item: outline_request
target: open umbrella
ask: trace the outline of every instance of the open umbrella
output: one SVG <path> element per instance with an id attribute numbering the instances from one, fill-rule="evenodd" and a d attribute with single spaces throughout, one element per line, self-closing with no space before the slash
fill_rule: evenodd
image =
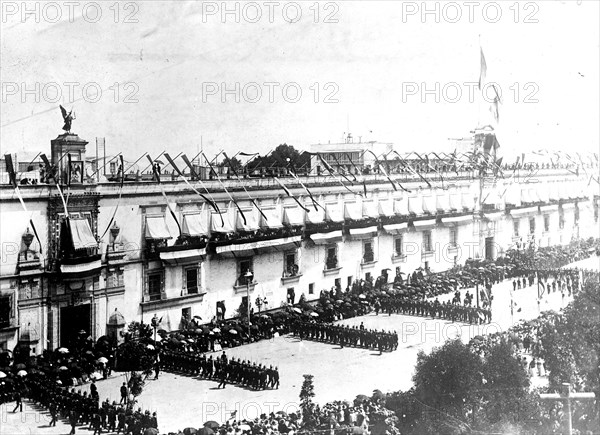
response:
<path id="1" fill-rule="evenodd" d="M 67 371 L 68 369 L 67 367 L 63 366 L 62 366 L 57 369 L 60 371 Z"/>
<path id="2" fill-rule="evenodd" d="M 364 294 L 360 294 L 358 297 L 361 299 L 365 299 L 366 297 L 366 295 Z"/>
<path id="3" fill-rule="evenodd" d="M 108 361 L 108 359 L 104 357 L 99 357 L 101 358 L 98 358 L 97 362 L 100 363 L 107 363 Z"/>
<path id="4" fill-rule="evenodd" d="M 156 348 L 151 344 L 149 344 L 145 347 L 150 350 L 154 350 Z"/>
<path id="5" fill-rule="evenodd" d="M 21 370 L 17 372 L 17 376 L 23 377 L 27 375 L 27 372 L 25 370 Z"/>
<path id="6" fill-rule="evenodd" d="M 301 309 L 297 308 L 298 307 L 293 307 L 292 310 L 297 313 L 302 313 Z"/>
<path id="7" fill-rule="evenodd" d="M 7 377 L 6 373 L 5 373 L 1 371 L 0 372 L 0 379 L 6 378 Z"/>
<path id="8" fill-rule="evenodd" d="M 221 332 L 221 329 L 219 328 L 214 328 L 212 331 L 212 332 L 217 333 Z"/>
<path id="9" fill-rule="evenodd" d="M 57 350 L 57 351 L 62 354 L 66 354 L 70 352 L 69 351 L 67 348 L 62 347 Z"/>
<path id="10" fill-rule="evenodd" d="M 316 312 L 312 312 L 311 311 L 310 316 L 315 317 L 319 317 L 319 314 Z"/>
<path id="11" fill-rule="evenodd" d="M 215 421 L 209 421 L 205 423 L 204 424 L 203 426 L 208 428 L 212 430 L 217 429 L 220 427 L 219 423 Z"/>
<path id="12" fill-rule="evenodd" d="M 144 435 L 158 435 L 159 433 L 158 429 L 154 428 L 146 428 L 144 432 Z"/>
<path id="13" fill-rule="evenodd" d="M 238 331 L 234 329 L 229 330 L 229 334 L 230 333 L 235 335 L 238 334 Z"/>
<path id="14" fill-rule="evenodd" d="M 188 427 L 183 430 L 184 435 L 193 435 L 198 433 L 198 432 L 195 428 L 191 427 Z"/>
<path id="15" fill-rule="evenodd" d="M 215 433 L 212 429 L 205 427 L 201 428 L 195 433 L 198 435 L 214 435 Z M 184 432 L 185 434 L 185 431 Z"/>
<path id="16" fill-rule="evenodd" d="M 27 367 L 24 364 L 20 363 L 15 366 L 16 371 L 17 370 L 23 370 Z"/>
<path id="17" fill-rule="evenodd" d="M 252 429 L 251 428 L 248 424 L 242 424 L 238 426 L 239 429 L 243 431 L 247 431 Z"/>

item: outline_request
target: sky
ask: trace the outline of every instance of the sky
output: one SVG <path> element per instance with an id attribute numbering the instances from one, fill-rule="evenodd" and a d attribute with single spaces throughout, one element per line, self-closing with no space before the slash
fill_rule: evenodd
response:
<path id="1" fill-rule="evenodd" d="M 131 161 L 145 152 L 196 155 L 201 146 L 208 156 L 224 150 L 231 156 L 239 151 L 265 153 L 283 142 L 305 150 L 315 143 L 340 142 L 348 131 L 357 139 L 392 142 L 399 153 L 415 150 L 453 151 L 452 138 L 468 137 L 474 128 L 488 123 L 495 126 L 503 154 L 512 155 L 541 149 L 599 152 L 600 1 L 547 1 L 533 2 L 476 2 L 470 11 L 467 2 L 426 2 L 431 13 L 423 15 L 423 2 L 228 2 L 226 7 L 238 13 L 223 14 L 222 2 L 176 1 L 94 2 L 30 2 L 26 13 L 21 2 L 2 1 L 0 72 L 2 95 L 0 114 L 0 146 L 3 152 L 49 153 L 49 141 L 62 133 L 61 104 L 76 114 L 72 130 L 91 143 L 98 137 L 106 137 L 107 154 L 122 152 Z M 480 46 L 487 65 L 486 83 L 496 82 L 503 95 L 497 124 L 477 88 L 481 69 Z"/>

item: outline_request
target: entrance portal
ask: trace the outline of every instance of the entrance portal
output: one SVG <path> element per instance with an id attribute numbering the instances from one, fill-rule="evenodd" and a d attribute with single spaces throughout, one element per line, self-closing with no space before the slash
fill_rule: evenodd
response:
<path id="1" fill-rule="evenodd" d="M 84 304 L 82 305 L 73 306 L 61 308 L 60 315 L 60 346 L 68 348 L 74 344 L 79 335 L 80 331 L 86 331 L 85 337 L 91 335 L 91 304 Z"/>

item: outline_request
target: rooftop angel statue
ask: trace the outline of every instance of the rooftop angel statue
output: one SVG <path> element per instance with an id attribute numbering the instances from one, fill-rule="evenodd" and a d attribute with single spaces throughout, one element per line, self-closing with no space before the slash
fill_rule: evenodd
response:
<path id="1" fill-rule="evenodd" d="M 65 108 L 61 105 L 60 106 L 60 110 L 61 108 L 62 115 L 64 122 L 62 129 L 65 130 L 68 134 L 69 132 L 70 134 L 72 121 L 75 119 L 73 114 L 73 110 L 71 110 L 68 114 Z"/>

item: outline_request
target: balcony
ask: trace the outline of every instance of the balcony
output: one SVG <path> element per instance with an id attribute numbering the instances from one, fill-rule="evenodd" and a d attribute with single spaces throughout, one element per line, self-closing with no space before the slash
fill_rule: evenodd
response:
<path id="1" fill-rule="evenodd" d="M 282 228 L 280 229 L 263 229 L 253 232 L 237 233 L 226 237 L 221 235 L 210 242 L 214 247 L 216 254 L 233 257 L 238 256 L 250 256 L 261 251 L 269 251 L 291 249 L 299 246 L 302 237 L 300 228 Z"/>
<path id="2" fill-rule="evenodd" d="M 391 255 L 392 263 L 402 263 L 406 262 L 407 258 L 407 257 L 405 254 L 401 253 L 395 253 Z"/>
<path id="3" fill-rule="evenodd" d="M 174 246 L 160 246 L 156 247 L 156 251 L 158 254 L 160 259 L 166 263 L 175 265 L 183 263 L 188 263 L 201 260 L 206 254 L 206 247 L 207 243 L 204 239 L 198 238 L 185 237 L 177 240 Z"/>
<path id="4" fill-rule="evenodd" d="M 326 267 L 323 271 L 324 276 L 334 275 L 338 273 L 342 268 L 341 266 L 335 266 L 337 267 L 332 267 L 330 268 Z"/>
<path id="5" fill-rule="evenodd" d="M 255 288 L 258 283 L 257 281 L 253 281 L 249 282 L 244 279 L 240 279 L 242 278 L 238 279 L 233 287 L 236 294 L 248 292 L 253 292 Z"/>
<path id="6" fill-rule="evenodd" d="M 140 304 L 145 311 L 151 311 L 157 309 L 163 309 L 185 305 L 195 302 L 201 302 L 206 292 L 203 291 L 198 293 L 182 295 L 182 296 L 168 298 L 164 297 L 164 294 L 155 294 L 149 295 L 148 300 L 144 301 Z"/>

